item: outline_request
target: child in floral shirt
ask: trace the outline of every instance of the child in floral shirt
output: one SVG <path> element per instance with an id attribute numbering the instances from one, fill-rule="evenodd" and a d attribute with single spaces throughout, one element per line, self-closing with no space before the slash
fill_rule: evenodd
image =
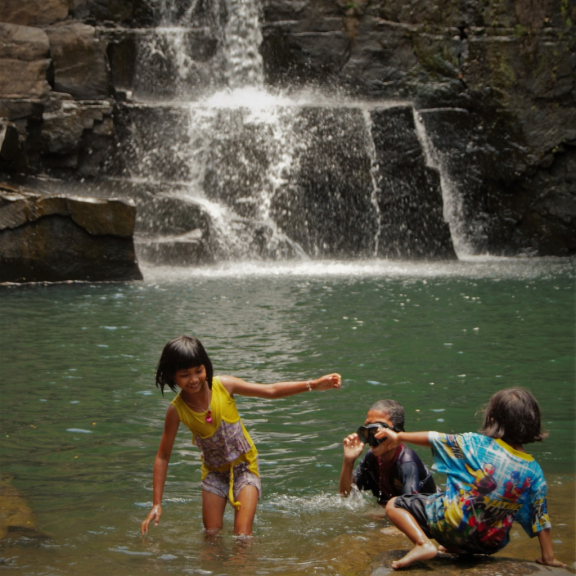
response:
<path id="1" fill-rule="evenodd" d="M 435 469 L 447 475 L 446 493 L 430 495 L 417 494 L 400 496 L 390 500 L 385 509 L 391 521 L 411 539 L 415 546 L 406 556 L 391 565 L 395 569 L 403 568 L 417 561 L 433 558 L 438 551 L 429 538 L 435 538 L 447 552 L 492 554 L 503 548 L 509 541 L 509 532 L 513 522 L 518 521 L 530 537 L 538 536 L 542 554 L 537 563 L 564 568 L 563 563 L 554 558 L 551 533 L 546 501 L 547 487 L 541 468 L 531 455 L 525 452 L 523 444 L 542 440 L 539 405 L 533 395 L 521 388 L 511 388 L 496 392 L 486 408 L 482 433 L 442 434 L 435 432 L 398 433 L 383 427 L 375 437 L 388 437 L 394 445 L 406 442 L 432 447 Z"/>

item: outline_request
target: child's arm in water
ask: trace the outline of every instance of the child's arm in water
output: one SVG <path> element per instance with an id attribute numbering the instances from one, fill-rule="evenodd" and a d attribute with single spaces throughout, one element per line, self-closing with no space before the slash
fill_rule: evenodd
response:
<path id="1" fill-rule="evenodd" d="M 346 498 L 350 493 L 353 482 L 353 474 L 354 464 L 357 458 L 363 453 L 364 445 L 359 438 L 357 433 L 353 433 L 343 439 L 344 453 L 344 458 L 341 471 L 339 486 L 339 493 Z"/>
<path id="2" fill-rule="evenodd" d="M 555 560 L 551 534 L 551 530 L 548 528 L 538 532 L 538 537 L 541 549 L 541 557 L 536 559 L 536 562 L 540 564 L 556 567 L 565 567 L 567 565 L 556 559 Z"/>
<path id="3" fill-rule="evenodd" d="M 176 408 L 171 404 L 167 410 L 165 421 L 164 430 L 155 461 L 153 475 L 153 507 L 141 525 L 141 530 L 142 534 L 147 534 L 150 521 L 154 520 L 155 526 L 158 526 L 162 511 L 162 497 L 167 474 L 167 470 L 175 438 L 179 427 L 180 421 Z"/>
<path id="4" fill-rule="evenodd" d="M 341 378 L 340 374 L 335 373 L 306 381 L 282 382 L 271 384 L 264 384 L 250 383 L 238 378 L 231 376 L 218 376 L 221 382 L 231 396 L 238 394 L 243 396 L 256 397 L 271 399 L 281 398 L 311 391 L 321 391 L 333 388 L 339 389 L 341 385 Z"/>

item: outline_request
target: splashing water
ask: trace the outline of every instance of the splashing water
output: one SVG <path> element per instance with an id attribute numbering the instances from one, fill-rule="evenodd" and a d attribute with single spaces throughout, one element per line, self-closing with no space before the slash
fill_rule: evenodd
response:
<path id="1" fill-rule="evenodd" d="M 215 55 L 203 64 L 195 55 L 191 33 L 199 34 L 198 0 L 183 6 L 175 0 L 162 0 L 158 9 L 160 25 L 142 60 L 163 60 L 156 68 L 175 67 L 176 94 L 157 129 L 145 121 L 140 139 L 144 144 L 136 169 L 132 171 L 135 176 L 178 183 L 178 191 L 168 193 L 201 207 L 213 228 L 210 234 L 211 251 L 216 259 L 276 259 L 312 256 L 373 256 L 394 253 L 395 233 L 381 230 L 397 217 L 383 212 L 396 201 L 385 197 L 378 163 L 384 158 L 374 139 L 372 109 L 410 104 L 402 102 L 365 103 L 311 93 L 275 94 L 265 89 L 263 60 L 259 51 L 262 38 L 259 22 L 260 3 L 256 0 L 223 0 L 209 4 L 209 17 L 203 17 L 217 43 Z M 461 223 L 463 212 L 459 196 L 427 138 L 422 120 L 414 113 L 418 134 L 429 167 L 439 170 L 444 200 L 444 218 L 449 223 L 457 253 L 461 256 L 472 253 L 471 241 Z M 385 194 L 405 195 L 410 185 L 396 187 L 389 174 Z M 331 236 L 316 231 L 325 224 L 336 230 L 343 226 L 342 235 L 351 239 L 340 241 L 336 232 Z M 148 137 L 145 131 L 170 132 L 167 138 Z M 333 120 L 314 112 L 319 109 L 333 114 Z M 318 155 L 315 166 L 305 161 L 314 154 Z M 151 94 L 152 99 L 162 94 L 163 86 Z M 337 108 L 348 108 L 352 111 L 343 115 Z M 173 128 L 165 124 L 175 119 L 178 124 Z M 324 221 L 323 209 L 333 221 Z M 331 125 L 336 133 L 327 133 Z"/>

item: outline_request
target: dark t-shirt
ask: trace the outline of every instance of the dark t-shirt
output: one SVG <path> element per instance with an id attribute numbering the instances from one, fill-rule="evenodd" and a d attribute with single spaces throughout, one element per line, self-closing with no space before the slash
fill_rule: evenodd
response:
<path id="1" fill-rule="evenodd" d="M 437 492 L 437 488 L 429 471 L 415 452 L 401 443 L 391 462 L 385 463 L 370 450 L 366 454 L 354 473 L 354 482 L 360 490 L 370 490 L 378 499 L 378 503 L 384 504 L 393 497 L 405 494 L 413 494 L 417 493 L 430 494 Z"/>

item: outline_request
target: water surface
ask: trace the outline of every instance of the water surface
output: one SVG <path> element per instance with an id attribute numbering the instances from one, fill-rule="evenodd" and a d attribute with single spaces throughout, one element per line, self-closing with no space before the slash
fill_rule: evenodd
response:
<path id="1" fill-rule="evenodd" d="M 1 383 L 1 468 L 36 513 L 38 529 L 50 538 L 19 538 L 15 532 L 2 542 L 0 566 L 19 574 L 205 574 L 364 574 L 372 557 L 383 549 L 408 549 L 408 541 L 380 531 L 390 526 L 369 496 L 342 500 L 336 495 L 342 455 L 341 440 L 363 421 L 368 406 L 377 399 L 393 397 L 405 405 L 409 430 L 472 431 L 480 426 L 474 414 L 498 388 L 520 385 L 530 388 L 540 401 L 549 440 L 528 447 L 542 466 L 550 484 L 550 503 L 557 556 L 574 566 L 575 371 L 574 366 L 574 266 L 571 260 L 497 260 L 430 264 L 377 262 L 234 265 L 200 269 L 144 268 L 145 281 L 132 283 L 17 286 L 0 288 L 2 370 Z M 231 536 L 231 511 L 227 512 L 223 536 L 209 543 L 202 534 L 199 454 L 188 431 L 181 427 L 171 461 L 161 524 L 146 539 L 139 536 L 139 526 L 151 504 L 152 468 L 171 391 L 163 399 L 153 382 L 155 365 L 165 341 L 184 332 L 202 339 L 219 374 L 232 374 L 258 383 L 307 378 L 336 370 L 343 374 L 341 391 L 305 394 L 277 401 L 238 397 L 237 405 L 259 450 L 263 489 L 252 542 L 239 542 Z M 538 544 L 516 531 L 505 555 L 532 560 L 538 552 Z M 425 462 L 432 462 L 428 450 L 419 450 Z"/>

